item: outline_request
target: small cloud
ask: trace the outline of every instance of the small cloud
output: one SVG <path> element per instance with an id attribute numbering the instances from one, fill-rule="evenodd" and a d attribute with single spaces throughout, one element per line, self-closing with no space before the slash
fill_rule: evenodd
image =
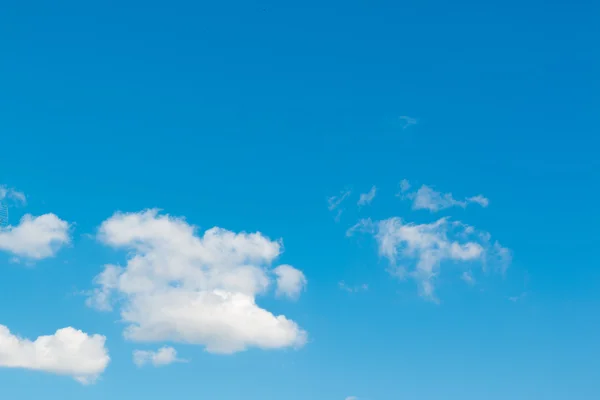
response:
<path id="1" fill-rule="evenodd" d="M 13 200 L 14 201 L 22 205 L 26 205 L 26 198 L 25 194 L 12 188 L 10 188 L 4 185 L 0 185 L 0 201 L 7 199 Z"/>
<path id="2" fill-rule="evenodd" d="M 338 208 L 341 203 L 351 194 L 351 190 L 345 190 L 340 193 L 340 195 L 336 196 L 332 196 L 328 198 L 328 208 L 331 212 L 332 211 Z"/>
<path id="3" fill-rule="evenodd" d="M 14 334 L 5 325 L 0 325 L 0 368 L 14 368 L 41 371 L 54 374 L 69 376 L 83 384 L 91 384 L 95 382 L 108 366 L 110 359 L 105 345 L 106 337 L 98 334 L 89 335 L 82 331 L 69 327 L 59 329 L 52 335 L 39 336 L 34 340 L 26 339 Z"/>
<path id="4" fill-rule="evenodd" d="M 274 269 L 274 272 L 277 277 L 277 285 L 276 294 L 279 296 L 286 296 L 292 299 L 297 299 L 306 286 L 307 284 L 307 280 L 303 272 L 289 265 L 281 265 Z"/>
<path id="5" fill-rule="evenodd" d="M 336 196 L 332 196 L 327 199 L 328 204 L 328 208 L 331 212 L 337 210 L 335 218 L 336 222 L 340 219 L 342 212 L 340 206 L 343 201 L 350 196 L 352 190 L 343 190 L 340 194 Z"/>
<path id="6" fill-rule="evenodd" d="M 514 296 L 508 297 L 508 300 L 512 302 L 516 302 L 520 301 L 526 297 L 527 293 L 525 292 L 524 292 L 517 296 Z"/>
<path id="7" fill-rule="evenodd" d="M 395 278 L 403 279 L 408 278 L 413 279 L 418 283 L 420 295 L 431 302 L 438 303 L 435 292 L 437 278 L 447 263 L 459 263 L 465 265 L 467 271 L 475 265 L 481 265 L 482 269 L 487 264 L 502 261 L 504 266 L 508 267 L 510 250 L 491 242 L 489 234 L 484 234 L 463 223 L 442 218 L 434 222 L 421 224 L 404 222 L 399 216 L 380 221 L 362 220 L 348 230 L 346 235 L 351 236 L 356 232 L 364 232 L 373 236 L 377 242 L 379 255 L 388 261 L 387 272 Z M 465 272 L 461 278 L 470 284 L 476 284 L 475 280 L 470 272 Z"/>
<path id="8" fill-rule="evenodd" d="M 358 400 L 358 397 L 354 396 L 349 396 L 348 398 L 347 396 L 345 400 Z"/>
<path id="9" fill-rule="evenodd" d="M 468 198 L 467 199 L 468 202 L 476 203 L 480 205 L 485 208 L 486 207 L 489 205 L 489 199 L 481 195 L 476 195 L 478 196 L 475 196 Z"/>
<path id="10" fill-rule="evenodd" d="M 376 186 L 373 186 L 370 190 L 369 192 L 360 194 L 359 200 L 357 204 L 360 206 L 362 206 L 370 204 L 376 195 Z"/>
<path id="11" fill-rule="evenodd" d="M 362 219 L 359 221 L 354 225 L 348 229 L 347 228 L 346 235 L 348 237 L 352 237 L 355 232 L 366 233 L 373 233 L 375 228 L 374 224 L 370 218 L 365 218 L 367 219 Z"/>
<path id="12" fill-rule="evenodd" d="M 399 118 L 403 123 L 402 129 L 406 129 L 410 127 L 411 126 L 416 125 L 418 122 L 418 120 L 414 118 L 407 116 L 400 116 Z"/>
<path id="13" fill-rule="evenodd" d="M 54 256 L 61 247 L 70 243 L 70 235 L 71 225 L 54 214 L 50 213 L 35 217 L 27 213 L 22 217 L 18 226 L 10 226 L 0 229 L 0 249 L 13 254 L 14 256 L 26 258 L 32 260 L 38 260 Z"/>
<path id="14" fill-rule="evenodd" d="M 468 284 L 472 286 L 475 285 L 476 282 L 470 271 L 465 271 L 460 278 Z"/>
<path id="15" fill-rule="evenodd" d="M 407 179 L 403 179 L 399 184 L 401 193 L 403 193 L 407 192 L 410 188 L 411 186 L 408 180 Z"/>
<path id="16" fill-rule="evenodd" d="M 171 347 L 166 346 L 161 348 L 157 351 L 151 351 L 135 350 L 133 353 L 133 361 L 138 367 L 142 367 L 148 364 L 158 367 L 167 365 L 171 364 L 175 362 L 185 362 L 185 360 L 177 359 L 177 353 L 175 349 Z"/>
<path id="17" fill-rule="evenodd" d="M 363 284 L 356 286 L 349 286 L 343 281 L 339 281 L 338 285 L 340 289 L 350 293 L 355 293 L 359 292 L 366 291 L 369 289 L 368 284 Z"/>
<path id="18" fill-rule="evenodd" d="M 401 186 L 402 193 L 406 193 L 399 196 L 403 199 L 408 199 L 413 201 L 412 208 L 415 210 L 424 209 L 435 212 L 453 207 L 458 207 L 465 208 L 472 203 L 478 204 L 483 207 L 487 207 L 489 204 L 489 200 L 482 195 L 479 195 L 467 198 L 463 200 L 458 200 L 453 197 L 452 193 L 441 193 L 426 185 L 422 185 L 416 192 L 408 193 L 405 192 L 409 189 L 406 185 L 403 191 Z"/>

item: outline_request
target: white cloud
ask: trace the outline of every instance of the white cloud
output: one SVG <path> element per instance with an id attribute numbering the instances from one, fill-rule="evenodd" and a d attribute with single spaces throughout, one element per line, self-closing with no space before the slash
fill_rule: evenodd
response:
<path id="1" fill-rule="evenodd" d="M 79 330 L 69 327 L 57 330 L 54 335 L 41 336 L 34 341 L 14 336 L 6 326 L 0 324 L 0 367 L 11 368 L 18 368 L 42 371 L 55 374 L 70 376 L 84 384 L 89 384 L 94 382 L 106 368 L 110 360 L 105 345 L 106 337 L 99 335 L 89 335 Z"/>
<path id="2" fill-rule="evenodd" d="M 484 266 L 499 259 L 503 262 L 507 261 L 505 255 L 509 250 L 497 244 L 490 244 L 488 233 L 475 232 L 473 228 L 459 222 L 451 222 L 446 218 L 442 218 L 432 223 L 424 224 L 404 223 L 398 216 L 374 223 L 370 220 L 362 220 L 346 234 L 351 235 L 356 231 L 366 232 L 375 235 L 379 248 L 379 255 L 387 259 L 390 265 L 388 270 L 392 275 L 402 278 L 408 275 L 417 281 L 421 295 L 429 300 L 436 301 L 435 292 L 435 282 L 441 267 L 445 262 L 464 263 L 478 261 Z"/>
<path id="3" fill-rule="evenodd" d="M 340 193 L 340 195 L 336 196 L 332 196 L 327 199 L 328 203 L 328 209 L 331 211 L 335 210 L 349 195 L 350 197 L 351 191 L 349 190 L 345 190 Z"/>
<path id="4" fill-rule="evenodd" d="M 408 180 L 407 179 L 403 179 L 399 184 L 401 193 L 404 193 L 408 191 L 411 187 L 411 186 Z"/>
<path id="5" fill-rule="evenodd" d="M 360 206 L 368 205 L 372 202 L 376 195 L 376 186 L 373 186 L 370 190 L 369 192 L 360 194 L 358 203 L 356 203 Z"/>
<path id="6" fill-rule="evenodd" d="M 482 206 L 483 207 L 487 207 L 489 204 L 489 199 L 488 199 L 482 195 L 478 195 L 466 199 L 466 201 L 472 203 L 476 203 Z"/>
<path id="7" fill-rule="evenodd" d="M 173 347 L 165 346 L 156 351 L 151 351 L 135 350 L 133 353 L 133 360 L 136 365 L 140 367 L 150 364 L 156 367 L 163 366 L 176 362 L 182 362 L 183 360 L 178 359 L 176 350 Z"/>
<path id="8" fill-rule="evenodd" d="M 343 281 L 342 281 L 338 283 L 339 288 L 350 293 L 355 293 L 368 290 L 368 284 L 363 284 L 355 286 L 349 286 Z"/>
<path id="9" fill-rule="evenodd" d="M 399 118 L 403 123 L 402 129 L 406 129 L 413 125 L 416 125 L 418 122 L 418 120 L 414 118 L 407 116 L 400 116 Z"/>
<path id="10" fill-rule="evenodd" d="M 481 195 L 470 197 L 464 200 L 456 200 L 451 193 L 443 193 L 436 191 L 427 185 L 423 185 L 415 192 L 407 194 L 401 197 L 410 199 L 413 201 L 412 208 L 416 210 L 419 209 L 426 209 L 432 212 L 436 212 L 447 208 L 456 207 L 466 208 L 468 204 L 473 203 L 478 204 L 483 207 L 487 207 L 489 204 L 489 200 Z"/>
<path id="11" fill-rule="evenodd" d="M 288 265 L 280 265 L 274 269 L 274 272 L 277 277 L 277 294 L 287 296 L 293 299 L 297 298 L 305 287 L 307 283 L 307 280 L 303 272 Z"/>
<path id="12" fill-rule="evenodd" d="M 55 255 L 60 248 L 70 242 L 70 238 L 69 233 L 70 227 L 69 223 L 58 218 L 55 214 L 51 213 L 36 217 L 27 214 L 22 217 L 18 226 L 10 226 L 0 229 L 0 249 L 11 253 L 17 256 L 35 260 L 51 257 Z"/>
<path id="13" fill-rule="evenodd" d="M 345 400 L 358 400 L 358 397 L 354 396 L 349 396 L 348 398 L 347 396 Z"/>
<path id="14" fill-rule="evenodd" d="M 376 228 L 375 225 L 370 218 L 365 218 L 360 220 L 356 223 L 356 224 L 347 229 L 346 234 L 347 237 L 351 237 L 355 232 L 366 233 L 374 233 Z"/>
<path id="15" fill-rule="evenodd" d="M 476 282 L 471 272 L 469 271 L 464 271 L 461 277 L 461 279 L 470 285 L 475 285 Z"/>
<path id="16" fill-rule="evenodd" d="M 220 228 L 211 228 L 198 237 L 196 228 L 182 219 L 159 214 L 157 210 L 148 210 L 138 213 L 117 213 L 100 225 L 98 239 L 110 247 L 126 249 L 130 254 L 125 267 L 106 265 L 104 272 L 94 280 L 97 287 L 88 303 L 101 309 L 109 309 L 115 302 L 119 306 L 122 320 L 127 324 L 124 334 L 127 339 L 142 342 L 161 342 L 168 341 L 204 345 L 207 351 L 215 353 L 234 353 L 252 347 L 267 349 L 304 346 L 308 335 L 294 322 L 282 315 L 276 316 L 256 304 L 255 297 L 266 292 L 272 282 L 273 271 L 269 267 L 282 251 L 282 242 L 272 241 L 259 233 L 236 233 Z M 278 270 L 281 281 L 278 288 L 285 293 L 293 293 L 298 286 L 298 275 L 288 281 L 290 270 L 286 267 Z"/>
<path id="17" fill-rule="evenodd" d="M 328 204 L 328 208 L 331 212 L 337 210 L 335 217 L 335 221 L 339 221 L 343 210 L 340 207 L 341 203 L 348 197 L 352 194 L 350 190 L 346 190 L 341 192 L 338 196 L 332 196 L 327 199 Z"/>
<path id="18" fill-rule="evenodd" d="M 526 292 L 522 292 L 520 295 L 516 296 L 508 297 L 508 300 L 515 303 L 519 301 L 524 299 L 525 298 L 527 294 Z"/>
<path id="19" fill-rule="evenodd" d="M 5 199 L 10 199 L 16 201 L 17 203 L 24 204 L 26 203 L 26 198 L 25 194 L 16 190 L 12 188 L 9 188 L 4 185 L 0 185 L 0 201 L 4 200 Z"/>

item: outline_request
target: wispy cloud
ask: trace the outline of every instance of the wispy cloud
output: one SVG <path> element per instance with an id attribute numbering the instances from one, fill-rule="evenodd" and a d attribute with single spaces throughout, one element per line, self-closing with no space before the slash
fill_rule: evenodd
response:
<path id="1" fill-rule="evenodd" d="M 347 199 L 351 194 L 351 190 L 347 189 L 342 191 L 339 195 L 333 196 L 327 198 L 328 208 L 331 212 L 336 211 L 335 221 L 339 221 L 343 210 L 340 207 L 343 201 Z"/>
<path id="2" fill-rule="evenodd" d="M 410 127 L 411 126 L 416 125 L 418 122 L 418 120 L 409 116 L 400 116 L 399 118 L 403 124 L 402 127 L 402 129 L 406 129 Z"/>
<path id="3" fill-rule="evenodd" d="M 469 271 L 465 271 L 460 278 L 468 284 L 472 286 L 476 284 L 476 282 L 471 272 Z"/>
<path id="4" fill-rule="evenodd" d="M 14 201 L 22 205 L 26 204 L 26 197 L 24 193 L 8 187 L 4 185 L 0 185 L 0 201 L 7 199 L 13 200 Z"/>
<path id="5" fill-rule="evenodd" d="M 407 192 L 411 187 L 411 186 L 408 180 L 407 179 L 403 179 L 400 183 L 399 185 L 400 187 L 400 192 L 403 193 Z"/>
<path id="6" fill-rule="evenodd" d="M 373 186 L 370 190 L 369 192 L 360 194 L 360 196 L 357 204 L 360 206 L 368 205 L 372 202 L 376 195 L 376 186 Z"/>
<path id="7" fill-rule="evenodd" d="M 339 281 L 338 285 L 340 289 L 350 293 L 355 293 L 359 292 L 366 291 L 369 289 L 368 284 L 363 284 L 354 286 L 350 286 L 345 283 L 344 281 Z"/>
<path id="8" fill-rule="evenodd" d="M 477 204 L 483 207 L 487 207 L 489 204 L 489 200 L 482 195 L 478 195 L 466 198 L 462 200 L 455 199 L 452 193 L 444 193 L 437 191 L 426 185 L 422 185 L 417 191 L 413 192 L 407 193 L 410 187 L 409 181 L 403 180 L 401 183 L 401 192 L 397 195 L 403 199 L 407 199 L 412 201 L 412 208 L 415 210 L 424 209 L 435 212 L 453 207 L 465 208 L 470 204 Z"/>
<path id="9" fill-rule="evenodd" d="M 512 302 L 517 302 L 522 300 L 526 297 L 527 293 L 525 292 L 522 293 L 517 296 L 514 296 L 508 297 L 508 300 Z"/>
<path id="10" fill-rule="evenodd" d="M 435 293 L 435 283 L 443 265 L 449 262 L 467 264 L 477 262 L 482 268 L 487 265 L 510 261 L 505 254 L 510 252 L 497 242 L 491 243 L 489 233 L 477 231 L 473 228 L 465 224 L 452 222 L 447 218 L 442 218 L 432 223 L 418 224 L 407 222 L 398 217 L 394 217 L 373 223 L 370 219 L 363 219 L 347 231 L 346 235 L 351 236 L 357 232 L 372 234 L 377 241 L 379 255 L 389 262 L 388 273 L 403 280 L 406 276 L 415 279 L 418 284 L 421 296 L 431 301 L 438 302 Z M 463 274 L 462 279 L 470 283 L 474 283 L 474 278 L 469 274 Z M 509 265 L 505 264 L 503 270 Z"/>

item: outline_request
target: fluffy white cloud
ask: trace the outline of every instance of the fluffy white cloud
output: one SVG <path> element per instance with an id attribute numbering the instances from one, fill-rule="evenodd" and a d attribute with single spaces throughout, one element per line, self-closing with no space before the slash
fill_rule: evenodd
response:
<path id="1" fill-rule="evenodd" d="M 26 198 L 25 194 L 12 188 L 10 188 L 4 185 L 0 185 L 0 201 L 1 201 L 5 199 L 10 199 L 15 201 L 18 203 L 25 204 L 26 202 Z"/>
<path id="2" fill-rule="evenodd" d="M 380 255 L 388 260 L 390 265 L 389 272 L 393 275 L 400 277 L 410 276 L 418 282 L 421 295 L 426 298 L 435 301 L 435 280 L 439 273 L 442 264 L 446 262 L 463 263 L 478 261 L 484 266 L 491 262 L 495 264 L 504 263 L 503 269 L 507 267 L 509 250 L 503 247 L 497 242 L 491 245 L 489 234 L 475 231 L 473 227 L 457 222 L 451 222 L 446 218 L 442 218 L 432 223 L 424 224 L 404 223 L 399 217 L 394 217 L 374 223 L 368 219 L 361 221 L 347 232 L 348 237 L 357 231 L 367 232 L 373 234 L 377 241 Z M 474 282 L 473 277 L 469 276 Z"/>
<path id="3" fill-rule="evenodd" d="M 298 297 L 306 285 L 307 284 L 307 280 L 303 272 L 288 265 L 281 265 L 273 270 L 277 277 L 277 294 L 286 296 L 294 299 Z"/>
<path id="4" fill-rule="evenodd" d="M 401 197 L 413 200 L 412 208 L 416 210 L 419 209 L 426 209 L 432 212 L 436 212 L 447 208 L 456 207 L 466 208 L 468 204 L 473 203 L 478 204 L 483 207 L 487 207 L 489 204 L 489 200 L 483 196 L 479 195 L 460 200 L 455 199 L 451 193 L 443 193 L 436 191 L 430 187 L 423 184 L 416 192 L 406 194 L 401 196 Z M 402 192 L 406 192 L 407 189 Z"/>
<path id="5" fill-rule="evenodd" d="M 345 400 L 358 400 L 358 397 L 354 396 L 349 396 L 348 398 L 347 396 Z"/>
<path id="6" fill-rule="evenodd" d="M 308 335 L 294 322 L 282 315 L 276 316 L 256 304 L 255 297 L 266 292 L 276 274 L 281 282 L 278 287 L 286 294 L 294 292 L 302 280 L 292 267 L 287 266 L 272 270 L 271 265 L 281 252 L 282 244 L 278 241 L 272 241 L 259 233 L 236 233 L 220 228 L 212 228 L 198 236 L 195 228 L 182 219 L 159 214 L 157 210 L 149 210 L 137 213 L 118 213 L 102 223 L 97 237 L 108 246 L 128 250 L 129 256 L 125 267 L 106 265 L 104 271 L 94 280 L 97 286 L 87 304 L 109 310 L 114 303 L 118 304 L 123 321 L 128 324 L 124 333 L 127 339 L 144 342 L 169 341 L 203 345 L 209 352 L 232 353 L 252 347 L 267 349 L 303 346 Z"/>
<path id="7" fill-rule="evenodd" d="M 375 197 L 376 195 L 376 186 L 373 186 L 370 190 L 369 192 L 360 194 L 359 199 L 357 204 L 360 206 L 367 205 L 371 203 Z"/>
<path id="8" fill-rule="evenodd" d="M 6 326 L 0 324 L 0 367 L 11 368 L 19 368 L 43 371 L 56 374 L 70 376 L 84 384 L 93 383 L 106 368 L 110 360 L 105 344 L 105 337 L 100 335 L 89 335 L 79 330 L 69 327 L 57 330 L 54 335 L 42 336 L 33 341 L 13 335 Z"/>
<path id="9" fill-rule="evenodd" d="M 70 242 L 70 226 L 68 222 L 62 220 L 54 214 L 51 213 L 36 217 L 28 214 L 23 216 L 18 226 L 10 226 L 0 229 L 0 249 L 12 253 L 17 256 L 37 260 L 54 256 L 59 249 Z"/>
<path id="10" fill-rule="evenodd" d="M 181 362 L 182 360 L 178 359 L 176 350 L 173 347 L 165 346 L 156 351 L 151 351 L 135 350 L 133 353 L 133 360 L 136 365 L 140 367 L 150 364 L 156 367 L 163 366 L 176 362 Z"/>

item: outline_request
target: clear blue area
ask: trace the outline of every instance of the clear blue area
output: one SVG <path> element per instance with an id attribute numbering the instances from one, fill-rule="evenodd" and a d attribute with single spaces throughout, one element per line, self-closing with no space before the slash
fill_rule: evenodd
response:
<path id="1" fill-rule="evenodd" d="M 588 1 L 437 1 L 168 2 L 128 1 L 4 1 L 0 14 L 0 182 L 23 191 L 30 199 L 27 207 L 11 210 L 12 223 L 25 211 L 35 215 L 50 212 L 77 224 L 72 246 L 30 268 L 0 259 L 0 323 L 31 339 L 69 325 L 106 336 L 112 362 L 97 385 L 82 386 L 69 378 L 28 371 L 0 369 L 0 397 L 13 400 L 72 399 L 342 400 L 351 395 L 361 399 L 582 400 L 600 398 L 600 212 L 600 78 L 600 2 Z M 117 314 L 100 314 L 86 307 L 80 292 L 88 289 L 104 263 L 119 259 L 87 236 L 116 210 L 135 211 L 156 206 L 200 226 L 262 232 L 285 242 L 283 260 L 304 271 L 310 283 L 298 303 L 259 299 L 271 311 L 289 316 L 309 332 L 310 341 L 302 350 L 252 351 L 229 356 L 207 354 L 201 347 L 178 346 L 179 353 L 193 362 L 138 370 L 131 361 L 131 350 L 140 346 L 124 341 Z M 402 178 L 431 185 L 460 197 L 482 193 L 491 200 L 489 208 L 454 209 L 450 214 L 489 232 L 514 252 L 514 260 L 505 278 L 489 279 L 483 292 L 454 281 L 440 289 L 440 305 L 422 301 L 411 282 L 400 283 L 388 275 L 372 241 L 347 239 L 343 232 L 360 217 L 384 218 L 397 216 L 425 223 L 435 217 L 425 212 L 413 212 L 394 195 Z M 338 224 L 327 209 L 326 199 L 348 186 L 355 189 Z M 371 207 L 357 210 L 355 197 L 375 184 L 380 189 Z M 350 285 L 369 283 L 367 292 L 350 294 L 337 287 L 341 279 Z M 416 117 L 418 123 L 404 129 L 400 116 Z M 506 298 L 526 293 L 517 303 Z"/>

